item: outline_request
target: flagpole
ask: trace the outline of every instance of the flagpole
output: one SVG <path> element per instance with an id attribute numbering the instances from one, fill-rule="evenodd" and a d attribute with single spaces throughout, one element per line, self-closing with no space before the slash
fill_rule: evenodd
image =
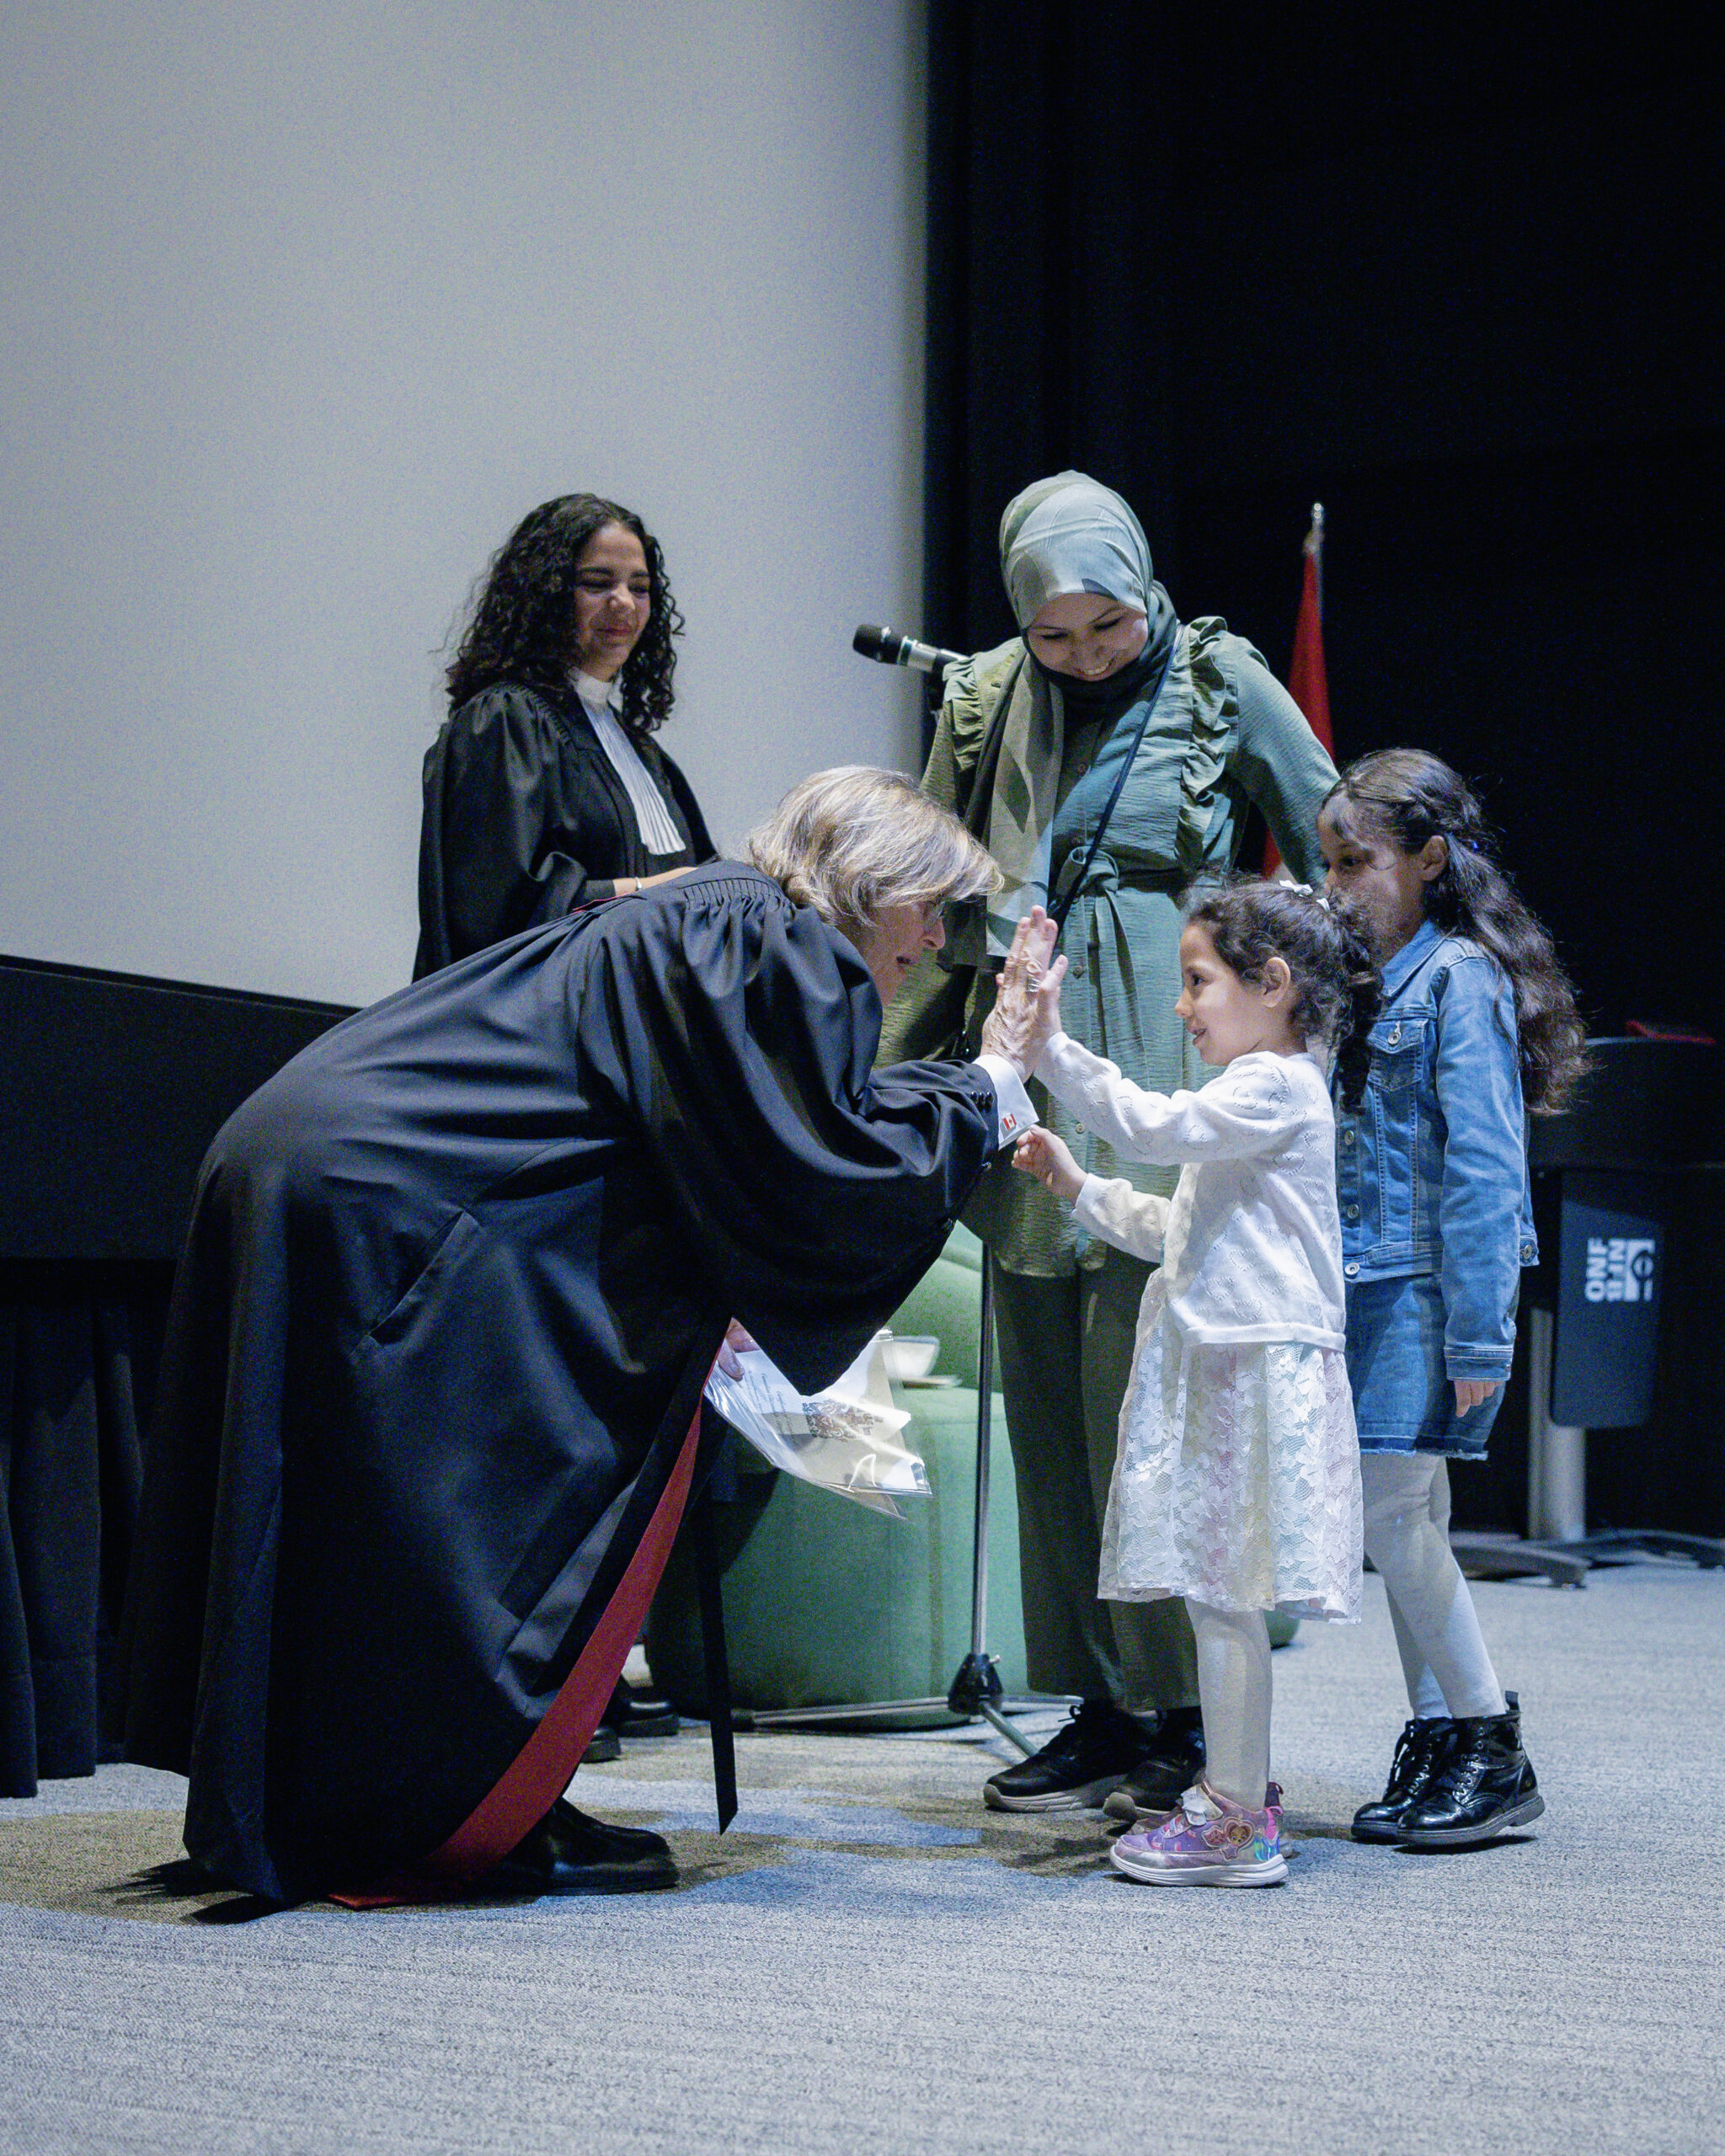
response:
<path id="1" fill-rule="evenodd" d="M 1313 560 L 1318 611 L 1321 620 L 1322 610 L 1322 550 L 1325 531 L 1324 510 L 1322 503 L 1312 504 L 1311 526 L 1304 543 L 1304 550 Z"/>
<path id="2" fill-rule="evenodd" d="M 1290 692 L 1323 750 L 1333 754 L 1322 627 L 1322 559 L 1326 517 L 1322 502 L 1312 503 L 1310 526 L 1303 542 L 1300 590 L 1291 657 L 1286 679 Z M 1262 869 L 1267 877 L 1286 873 L 1273 831 L 1267 832 Z"/>

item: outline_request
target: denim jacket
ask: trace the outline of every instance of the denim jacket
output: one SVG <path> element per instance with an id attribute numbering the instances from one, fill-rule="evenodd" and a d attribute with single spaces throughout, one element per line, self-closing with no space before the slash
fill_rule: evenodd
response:
<path id="1" fill-rule="evenodd" d="M 1358 1110 L 1345 1109 L 1336 1088 L 1338 1192 L 1346 1284 L 1436 1272 L 1440 1277 L 1445 1313 L 1445 1367 L 1450 1379 L 1504 1380 L 1509 1375 L 1520 1268 L 1537 1262 L 1512 989 L 1495 961 L 1475 942 L 1441 934 L 1429 921 L 1386 965 L 1384 1007 L 1371 1032 L 1370 1073 Z"/>

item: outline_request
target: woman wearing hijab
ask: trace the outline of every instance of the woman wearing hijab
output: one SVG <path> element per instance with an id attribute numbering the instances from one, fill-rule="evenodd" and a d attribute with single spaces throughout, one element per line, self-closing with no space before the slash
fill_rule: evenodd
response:
<path id="1" fill-rule="evenodd" d="M 1002 575 L 1021 635 L 949 670 L 923 790 L 960 816 L 1002 872 L 1001 892 L 955 915 L 947 949 L 924 959 L 889 1013 L 880 1054 L 888 1063 L 978 1035 L 1017 922 L 1035 905 L 1071 902 L 1062 942 L 1071 965 L 1061 1006 L 1065 1030 L 1138 1085 L 1165 1091 L 1201 1084 L 1208 1075 L 1178 1020 L 1179 893 L 1198 876 L 1232 868 L 1247 807 L 1259 808 L 1295 877 L 1321 879 L 1315 814 L 1335 779 L 1330 759 L 1260 655 L 1215 616 L 1181 623 L 1153 568 L 1139 520 L 1118 494 L 1070 471 L 1036 483 L 1008 504 L 1000 529 Z M 1081 1705 L 1047 1747 L 985 1784 L 988 1804 L 1008 1810 L 1071 1809 L 1103 1802 L 1124 1817 L 1170 1809 L 1204 1764 L 1192 1635 L 1178 1601 L 1103 1604 L 1097 1597 L 1100 1532 L 1147 1263 L 1096 1242 L 1032 1177 L 991 1178 L 965 1217 L 991 1246 L 1001 1381 L 1017 1484 L 1028 1679 L 1036 1690 L 1077 1695 Z M 1174 1172 L 1121 1159 L 1034 1086 L 1037 1110 L 1087 1171 L 1171 1195 Z"/>
<path id="2" fill-rule="evenodd" d="M 526 515 L 494 559 L 447 678 L 451 714 L 425 759 L 419 873 L 420 935 L 415 979 L 528 928 L 643 886 L 714 855 L 707 828 L 687 780 L 652 737 L 671 715 L 675 636 L 682 627 L 659 545 L 634 511 L 591 494 L 578 494 L 548 501 Z"/>

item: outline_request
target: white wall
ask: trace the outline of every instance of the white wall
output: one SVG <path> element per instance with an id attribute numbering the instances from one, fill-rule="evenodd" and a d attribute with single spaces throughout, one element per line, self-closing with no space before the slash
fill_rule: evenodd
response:
<path id="1" fill-rule="evenodd" d="M 915 624 L 920 560 L 922 27 L 918 0 L 634 0 L 627 8 L 553 0 L 15 0 L 1 36 L 0 236 L 7 339 L 0 659 L 6 673 L 0 806 L 0 952 L 335 1000 L 368 1001 L 404 979 L 413 953 L 419 762 L 437 721 L 442 648 L 474 575 L 526 508 L 585 486 L 637 506 L 660 537 L 687 623 L 669 746 L 687 768 L 723 847 L 803 771 L 841 760 L 915 765 L 915 691 L 848 654 L 857 619 Z"/>

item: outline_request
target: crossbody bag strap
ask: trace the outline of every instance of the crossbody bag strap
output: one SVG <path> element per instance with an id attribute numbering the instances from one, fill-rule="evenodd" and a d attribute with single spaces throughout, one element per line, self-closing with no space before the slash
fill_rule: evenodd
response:
<path id="1" fill-rule="evenodd" d="M 1082 862 L 1075 876 L 1061 878 L 1065 888 L 1060 898 L 1052 899 L 1049 910 L 1058 935 L 1063 934 L 1065 921 L 1096 858 L 1168 675 L 1179 632 L 1178 627 L 1170 643 L 1127 756 L 1124 760 Z"/>

